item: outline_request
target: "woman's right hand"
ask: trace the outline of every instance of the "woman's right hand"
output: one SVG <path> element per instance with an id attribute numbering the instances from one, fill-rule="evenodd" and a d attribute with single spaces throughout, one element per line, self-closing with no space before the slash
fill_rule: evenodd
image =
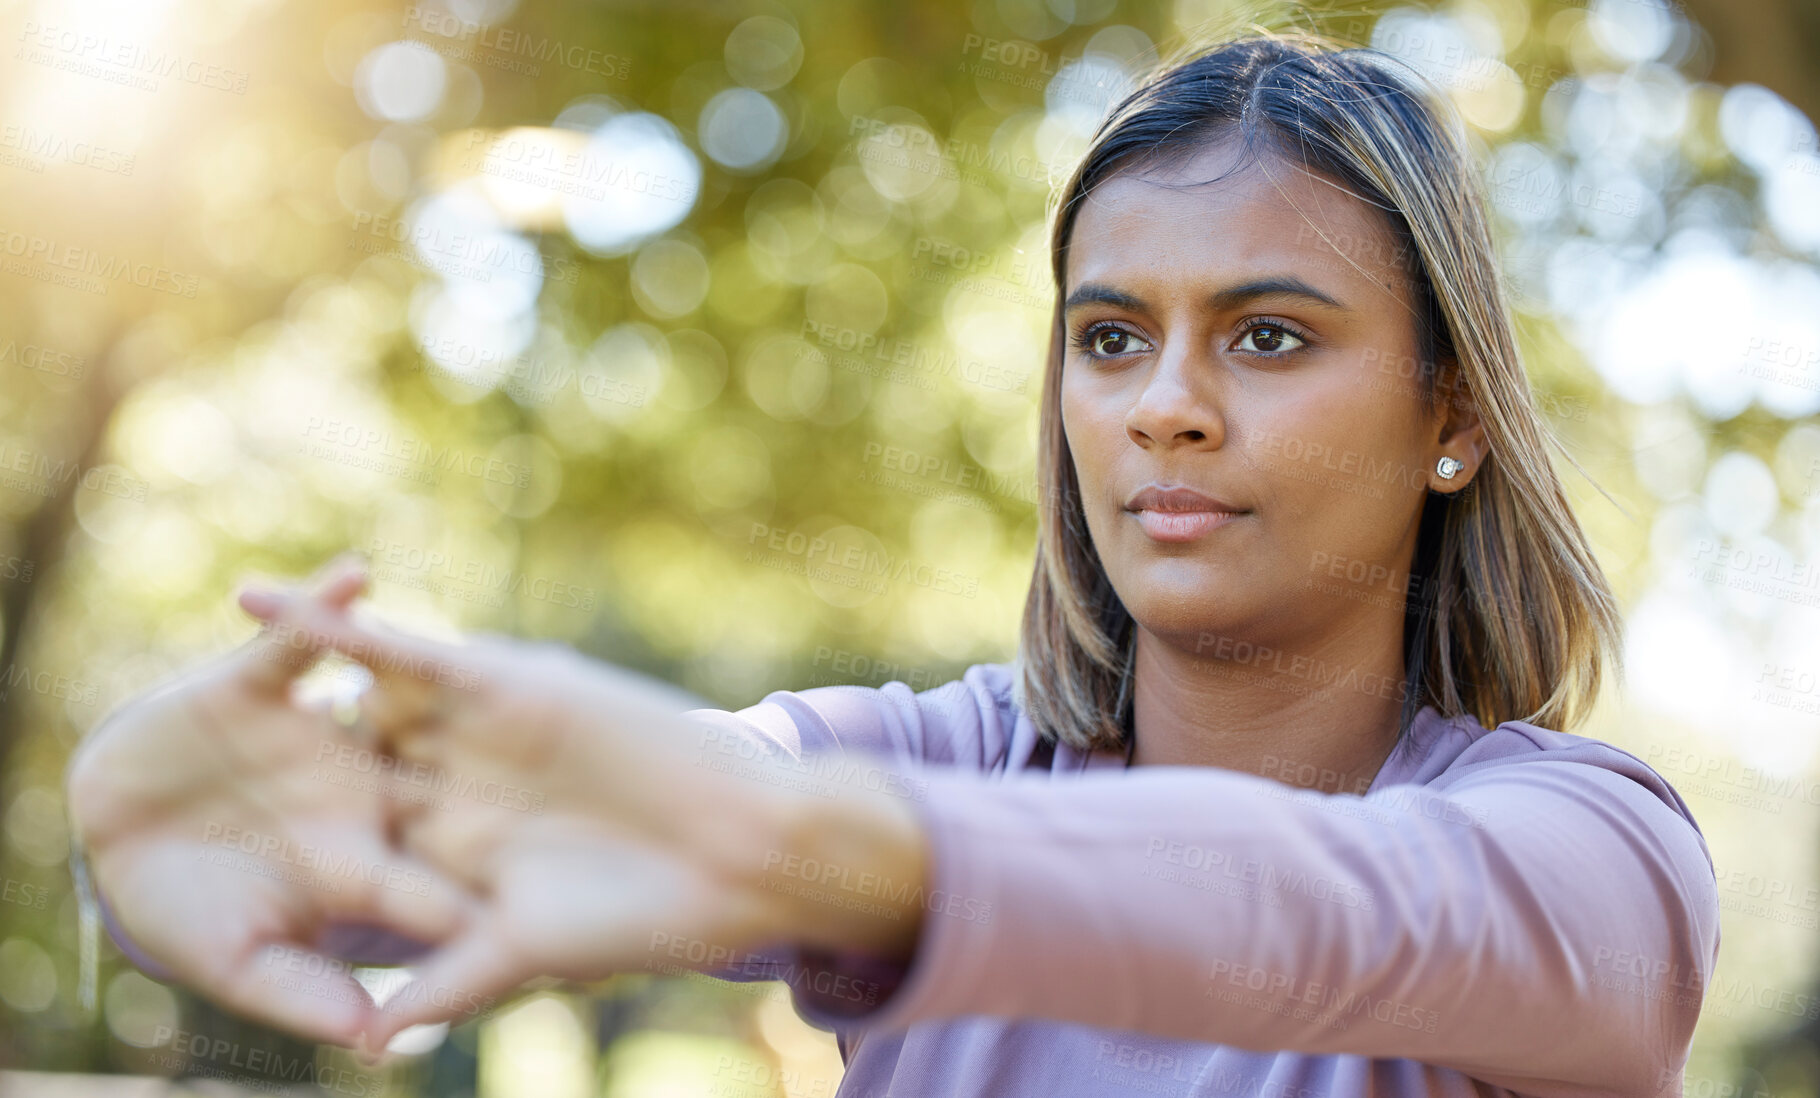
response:
<path id="1" fill-rule="evenodd" d="M 359 772 L 330 765 L 350 744 L 350 733 L 322 708 L 311 710 L 292 701 L 291 686 L 326 651 L 323 644 L 295 623 L 313 607 L 345 606 L 365 584 L 361 570 L 339 560 L 318 577 L 315 589 L 238 651 L 129 700 L 109 715 L 78 749 L 68 771 L 68 802 L 75 834 L 86 848 L 94 884 L 132 944 L 155 964 L 229 1009 L 311 1038 L 352 1046 L 374 1020 L 371 1002 L 345 962 L 320 955 L 316 945 L 331 925 L 366 924 L 431 944 L 454 936 L 465 923 L 469 900 L 442 875 L 388 844 L 387 822 L 396 779 L 382 771 Z"/>

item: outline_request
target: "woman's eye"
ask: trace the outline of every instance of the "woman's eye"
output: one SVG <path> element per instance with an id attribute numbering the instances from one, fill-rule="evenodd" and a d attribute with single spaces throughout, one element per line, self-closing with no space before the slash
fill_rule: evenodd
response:
<path id="1" fill-rule="evenodd" d="M 1248 329 L 1240 340 L 1239 349 L 1263 353 L 1277 353 L 1296 349 L 1304 345 L 1304 340 L 1278 325 L 1270 324 L 1259 324 Z"/>
<path id="2" fill-rule="evenodd" d="M 1088 340 L 1090 350 L 1097 355 L 1115 356 L 1149 348 L 1148 343 L 1126 330 L 1114 328 L 1104 328 L 1091 333 Z"/>

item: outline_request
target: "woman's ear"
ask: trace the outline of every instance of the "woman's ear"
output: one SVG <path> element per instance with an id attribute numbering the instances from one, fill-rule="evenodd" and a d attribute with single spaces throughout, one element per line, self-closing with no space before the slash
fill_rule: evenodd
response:
<path id="1" fill-rule="evenodd" d="M 1440 361 L 1436 389 L 1436 406 L 1432 422 L 1435 433 L 1434 464 L 1428 471 L 1429 488 L 1443 494 L 1452 494 L 1463 490 L 1472 480 L 1482 466 L 1488 447 L 1475 399 L 1456 360 L 1450 358 Z"/>

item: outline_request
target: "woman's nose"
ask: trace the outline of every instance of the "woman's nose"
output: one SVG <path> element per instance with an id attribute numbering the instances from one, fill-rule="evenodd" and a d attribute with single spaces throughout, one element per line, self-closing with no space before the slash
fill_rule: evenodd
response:
<path id="1" fill-rule="evenodd" d="M 1224 437 L 1223 415 L 1217 391 L 1217 364 L 1208 353 L 1198 352 L 1191 346 L 1179 343 L 1172 347 L 1166 343 L 1161 354 L 1154 358 L 1126 421 L 1128 435 L 1140 446 L 1187 444 L 1220 445 Z"/>

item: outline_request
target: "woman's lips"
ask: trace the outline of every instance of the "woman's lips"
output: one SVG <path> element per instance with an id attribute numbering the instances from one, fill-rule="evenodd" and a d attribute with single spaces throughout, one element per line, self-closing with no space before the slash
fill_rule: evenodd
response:
<path id="1" fill-rule="evenodd" d="M 1147 509 L 1133 512 L 1145 533 L 1154 540 L 1165 542 L 1185 542 L 1193 540 L 1241 516 L 1247 512 L 1197 511 L 1160 511 Z"/>

